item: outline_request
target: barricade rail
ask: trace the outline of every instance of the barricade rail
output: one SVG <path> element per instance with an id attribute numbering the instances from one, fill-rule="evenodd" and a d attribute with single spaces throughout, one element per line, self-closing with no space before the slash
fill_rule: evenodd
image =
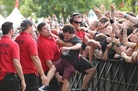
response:
<path id="1" fill-rule="evenodd" d="M 92 63 L 96 68 L 97 70 L 95 75 L 89 87 L 89 91 L 138 91 L 138 72 L 137 67 L 138 69 L 138 63 L 126 63 L 125 61 L 121 60 L 109 59 L 111 60 L 105 61 L 97 59 L 92 62 Z M 80 90 L 82 83 L 83 79 L 82 78 L 83 76 L 79 73 L 75 75 L 70 82 L 71 83 L 70 90 L 71 91 L 80 91 Z"/>

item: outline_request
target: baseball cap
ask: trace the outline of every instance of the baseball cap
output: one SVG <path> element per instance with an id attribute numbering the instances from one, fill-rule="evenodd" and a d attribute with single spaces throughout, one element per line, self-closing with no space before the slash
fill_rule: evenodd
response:
<path id="1" fill-rule="evenodd" d="M 23 20 L 21 23 L 21 24 L 19 29 L 23 30 L 27 28 L 28 26 L 32 26 L 32 22 L 29 20 Z"/>

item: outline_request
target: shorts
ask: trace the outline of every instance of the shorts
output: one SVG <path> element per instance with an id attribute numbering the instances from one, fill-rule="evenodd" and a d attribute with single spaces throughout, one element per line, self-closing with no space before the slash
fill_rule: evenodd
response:
<path id="1" fill-rule="evenodd" d="M 85 49 L 87 45 L 84 43 L 82 45 L 82 50 L 86 50 Z"/>
<path id="2" fill-rule="evenodd" d="M 79 60 L 79 64 L 78 65 L 74 65 L 75 69 L 81 73 L 84 74 L 88 74 L 85 72 L 87 69 L 94 68 L 94 67 L 88 60 L 81 56 L 80 56 Z"/>
<path id="3" fill-rule="evenodd" d="M 62 58 L 58 59 L 55 63 L 54 61 L 55 68 L 56 66 L 56 71 L 59 72 L 63 72 L 62 78 L 65 79 L 67 79 L 69 82 L 72 76 L 73 77 L 75 73 L 75 68 L 66 60 Z"/>

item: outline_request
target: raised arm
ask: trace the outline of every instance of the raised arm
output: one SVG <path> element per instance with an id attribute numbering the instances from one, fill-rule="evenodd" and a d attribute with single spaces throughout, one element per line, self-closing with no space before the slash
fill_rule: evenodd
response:
<path id="1" fill-rule="evenodd" d="M 130 42 L 128 40 L 127 34 L 127 30 L 128 26 L 127 28 L 128 24 L 126 21 L 123 26 L 123 44 L 129 47 L 134 48 L 136 45 L 136 43 Z"/>
<path id="2" fill-rule="evenodd" d="M 114 14 L 113 13 L 115 12 L 110 11 L 112 12 L 106 12 L 105 16 L 109 18 L 110 20 L 111 26 L 112 24 L 113 31 L 114 31 L 116 36 L 119 36 L 119 31 L 120 31 L 118 27 L 115 22 L 114 18 Z M 113 14 L 111 17 L 110 13 Z"/>
<path id="3" fill-rule="evenodd" d="M 116 12 L 118 16 L 121 16 L 119 17 L 124 18 L 130 21 L 135 24 L 138 24 L 138 18 L 131 16 L 125 13 L 121 12 L 117 11 L 119 12 Z"/>

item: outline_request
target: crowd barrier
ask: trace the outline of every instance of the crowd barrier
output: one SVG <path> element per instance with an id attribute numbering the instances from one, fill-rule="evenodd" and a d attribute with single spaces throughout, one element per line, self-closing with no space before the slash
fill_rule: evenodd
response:
<path id="1" fill-rule="evenodd" d="M 89 91 L 138 91 L 138 72 L 137 67 L 138 69 L 138 63 L 126 63 L 125 61 L 121 60 L 109 59 L 111 60 L 105 61 L 97 59 L 95 60 L 93 60 L 92 64 L 97 68 L 96 73 L 89 87 Z M 70 87 L 70 91 L 80 91 L 80 89 L 82 84 L 83 78 L 82 80 L 83 76 L 84 75 L 82 75 L 78 73 L 78 74 L 75 75 L 70 82 L 71 83 Z"/>

